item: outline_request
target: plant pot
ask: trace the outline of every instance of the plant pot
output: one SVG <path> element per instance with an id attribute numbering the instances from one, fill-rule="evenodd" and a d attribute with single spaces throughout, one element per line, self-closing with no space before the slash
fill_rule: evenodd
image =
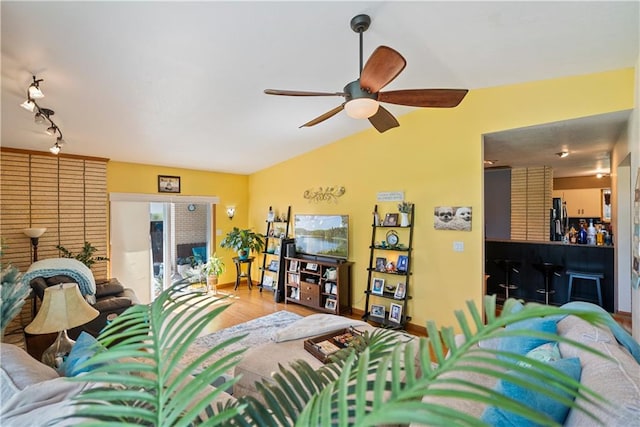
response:
<path id="1" fill-rule="evenodd" d="M 246 249 L 240 249 L 238 252 L 238 256 L 240 260 L 244 260 L 248 259 L 250 251 L 248 248 L 244 248 Z"/>
<path id="2" fill-rule="evenodd" d="M 214 295 L 217 294 L 217 291 L 218 277 L 213 275 L 209 275 L 208 277 L 207 275 L 207 284 L 208 290 L 210 290 Z"/>
<path id="3" fill-rule="evenodd" d="M 401 212 L 400 215 L 400 226 L 404 227 L 408 227 L 410 225 L 409 220 L 409 213 Z"/>

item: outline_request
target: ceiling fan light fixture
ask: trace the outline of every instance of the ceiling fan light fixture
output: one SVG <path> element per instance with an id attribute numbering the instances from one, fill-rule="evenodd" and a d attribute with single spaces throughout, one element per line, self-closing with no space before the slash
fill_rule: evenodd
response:
<path id="1" fill-rule="evenodd" d="M 348 116 L 357 119 L 365 119 L 375 115 L 379 107 L 379 103 L 375 99 L 367 98 L 357 98 L 349 101 L 345 104 L 344 108 Z"/>

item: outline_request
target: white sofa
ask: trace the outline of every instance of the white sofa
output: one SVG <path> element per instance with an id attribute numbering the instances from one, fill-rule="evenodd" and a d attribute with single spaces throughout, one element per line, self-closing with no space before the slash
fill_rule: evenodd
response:
<path id="1" fill-rule="evenodd" d="M 575 316 L 568 316 L 557 323 L 558 334 L 600 351 L 613 359 L 606 359 L 573 346 L 560 342 L 559 348 L 562 358 L 578 357 L 582 368 L 580 382 L 609 400 L 614 406 L 607 409 L 594 406 L 583 400 L 576 402 L 586 408 L 603 421 L 605 426 L 626 427 L 640 427 L 640 365 L 625 347 L 619 344 L 611 330 L 606 327 L 597 327 Z M 431 403 L 440 403 L 464 412 L 478 419 L 482 417 L 487 405 L 453 398 L 429 397 L 422 400 Z M 583 412 L 573 408 L 568 414 L 564 422 L 564 426 L 581 427 L 601 426 Z M 446 376 L 452 378 L 463 378 L 489 388 L 495 387 L 497 382 L 495 378 L 468 372 L 453 372 Z"/>

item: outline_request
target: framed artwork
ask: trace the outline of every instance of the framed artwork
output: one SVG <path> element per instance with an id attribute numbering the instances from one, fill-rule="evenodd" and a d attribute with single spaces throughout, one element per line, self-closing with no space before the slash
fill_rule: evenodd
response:
<path id="1" fill-rule="evenodd" d="M 376 271 L 385 272 L 386 270 L 386 258 L 382 257 L 377 257 L 376 260 Z"/>
<path id="2" fill-rule="evenodd" d="M 337 301 L 336 299 L 331 298 L 327 298 L 325 305 L 325 308 L 330 310 L 334 310 L 336 309 Z"/>
<path id="3" fill-rule="evenodd" d="M 385 216 L 383 223 L 384 226 L 397 226 L 398 224 L 399 214 L 397 213 L 387 213 Z"/>
<path id="4" fill-rule="evenodd" d="M 391 303 L 390 308 L 389 320 L 395 323 L 401 323 L 402 315 L 402 308 L 401 304 Z"/>
<path id="5" fill-rule="evenodd" d="M 403 272 L 403 273 L 407 272 L 408 264 L 408 256 L 406 255 L 399 255 L 396 266 L 397 271 L 399 272 Z"/>
<path id="6" fill-rule="evenodd" d="M 468 206 L 455 207 L 447 206 L 438 206 L 434 208 L 434 228 L 437 230 L 448 230 L 471 231 L 472 221 L 472 208 Z"/>
<path id="7" fill-rule="evenodd" d="M 383 295 L 384 291 L 384 279 L 380 278 L 375 278 L 373 279 L 372 294 L 380 295 Z"/>
<path id="8" fill-rule="evenodd" d="M 262 284 L 263 287 L 272 287 L 273 285 L 273 279 L 271 276 L 265 275 Z"/>
<path id="9" fill-rule="evenodd" d="M 380 305 L 372 304 L 371 306 L 371 310 L 370 315 L 374 317 L 385 318 L 385 307 L 384 305 Z"/>
<path id="10" fill-rule="evenodd" d="M 174 176 L 158 175 L 158 192 L 173 193 L 180 193 L 180 176 Z"/>
<path id="11" fill-rule="evenodd" d="M 279 262 L 276 260 L 271 260 L 268 267 L 268 270 L 273 272 L 277 272 L 279 267 Z"/>
<path id="12" fill-rule="evenodd" d="M 405 298 L 406 290 L 406 284 L 401 282 L 396 286 L 394 297 L 396 299 L 403 299 Z"/>

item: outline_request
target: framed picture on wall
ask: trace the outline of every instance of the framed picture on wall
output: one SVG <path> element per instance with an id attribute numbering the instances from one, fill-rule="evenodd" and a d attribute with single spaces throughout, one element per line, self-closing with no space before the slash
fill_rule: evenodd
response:
<path id="1" fill-rule="evenodd" d="M 158 175 L 158 192 L 171 193 L 180 193 L 180 176 L 174 176 Z"/>

